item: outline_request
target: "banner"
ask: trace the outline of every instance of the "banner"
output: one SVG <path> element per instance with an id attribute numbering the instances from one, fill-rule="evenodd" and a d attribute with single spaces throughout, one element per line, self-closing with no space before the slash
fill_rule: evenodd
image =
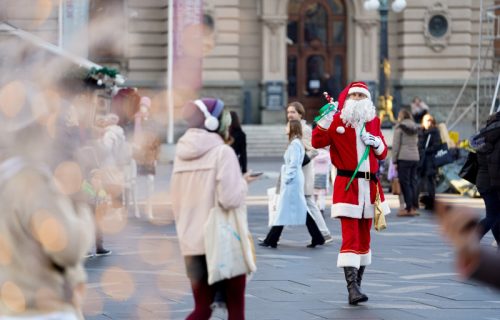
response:
<path id="1" fill-rule="evenodd" d="M 174 4 L 173 23 L 174 30 L 173 37 L 174 78 L 173 83 L 174 88 L 195 90 L 201 88 L 202 57 L 203 58 L 203 0 L 173 0 Z"/>

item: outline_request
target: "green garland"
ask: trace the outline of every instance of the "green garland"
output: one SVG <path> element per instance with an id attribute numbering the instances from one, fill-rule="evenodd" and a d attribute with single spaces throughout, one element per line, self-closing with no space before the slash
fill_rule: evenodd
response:
<path id="1" fill-rule="evenodd" d="M 109 76 L 109 77 L 114 79 L 118 74 L 118 72 L 116 69 L 104 67 L 99 69 L 94 67 L 90 69 L 89 74 L 90 77 L 93 77 L 100 74 Z"/>

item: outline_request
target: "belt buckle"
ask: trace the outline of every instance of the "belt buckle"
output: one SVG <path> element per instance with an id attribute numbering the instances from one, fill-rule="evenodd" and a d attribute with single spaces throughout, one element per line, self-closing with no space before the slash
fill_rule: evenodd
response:
<path id="1" fill-rule="evenodd" d="M 371 173 L 369 172 L 364 172 L 364 179 L 369 181 L 371 177 L 370 178 Z"/>

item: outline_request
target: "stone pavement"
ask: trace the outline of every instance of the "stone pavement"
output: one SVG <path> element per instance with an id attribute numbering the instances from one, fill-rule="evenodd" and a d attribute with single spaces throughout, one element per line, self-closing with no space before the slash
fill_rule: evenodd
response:
<path id="1" fill-rule="evenodd" d="M 463 282 L 458 278 L 453 266 L 453 251 L 443 242 L 431 213 L 425 211 L 418 217 L 404 218 L 396 217 L 397 197 L 390 195 L 389 200 L 394 213 L 388 216 L 389 229 L 379 233 L 372 231 L 373 264 L 367 268 L 362 290 L 371 298 L 368 302 L 356 307 L 348 306 L 343 272 L 335 266 L 341 239 L 338 220 L 326 219 L 334 238 L 334 243 L 312 249 L 304 247 L 309 241 L 306 227 L 286 227 L 277 250 L 256 246 L 259 270 L 248 283 L 246 294 L 246 315 L 249 320 L 291 319 L 296 320 L 333 319 L 500 319 L 500 292 L 475 283 Z M 184 319 L 194 306 L 171 216 L 165 206 L 160 206 L 155 215 L 155 220 L 150 222 L 145 218 L 136 219 L 131 217 L 119 219 L 118 215 L 109 217 L 104 244 L 114 252 L 110 256 L 89 258 L 86 264 L 89 275 L 88 296 L 85 306 L 86 319 Z M 255 239 L 267 233 L 267 207 L 264 195 L 266 187 L 274 185 L 281 159 L 271 161 L 251 161 L 249 168 L 266 171 L 267 177 L 251 186 L 249 199 L 249 225 Z M 446 195 L 449 201 L 470 206 L 479 211 L 483 210 L 482 200 Z M 162 192 L 168 189 L 168 166 L 161 169 L 157 183 Z M 488 234 L 482 243 L 487 247 L 492 243 L 492 237 Z"/>

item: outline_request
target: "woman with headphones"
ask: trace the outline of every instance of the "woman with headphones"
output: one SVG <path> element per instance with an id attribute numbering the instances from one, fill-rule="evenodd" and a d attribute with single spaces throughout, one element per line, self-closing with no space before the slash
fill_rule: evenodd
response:
<path id="1" fill-rule="evenodd" d="M 185 259 L 187 274 L 190 279 L 195 302 L 195 309 L 186 319 L 209 319 L 212 312 L 210 306 L 214 299 L 216 288 L 208 285 L 208 275 L 205 257 L 204 232 L 204 226 L 216 196 L 220 206 L 225 209 L 236 208 L 244 204 L 247 191 L 247 184 L 256 179 L 248 174 L 242 176 L 238 160 L 233 149 L 225 143 L 229 138 L 228 130 L 231 123 L 230 113 L 224 109 L 224 104 L 220 99 L 206 98 L 188 102 L 183 111 L 183 116 L 188 125 L 188 129 L 178 141 L 171 183 L 173 209 L 181 251 Z M 218 282 L 225 293 L 229 319 L 244 319 L 244 294 L 246 282 L 246 274 Z"/>

